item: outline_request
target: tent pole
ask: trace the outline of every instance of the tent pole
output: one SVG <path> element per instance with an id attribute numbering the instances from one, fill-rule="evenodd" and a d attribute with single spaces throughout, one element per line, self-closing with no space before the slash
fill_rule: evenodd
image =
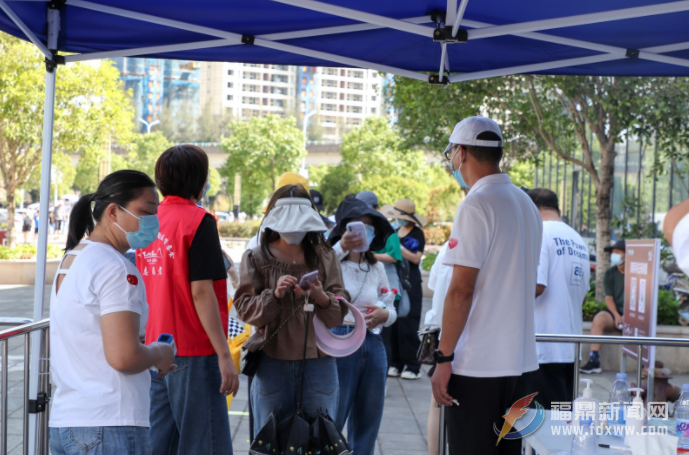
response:
<path id="1" fill-rule="evenodd" d="M 43 319 L 46 275 L 49 214 L 52 154 L 56 77 L 57 66 L 52 62 L 46 62 L 46 69 L 43 133 L 40 196 L 40 212 L 43 216 L 39 223 L 39 234 L 37 247 L 36 274 L 34 294 L 34 305 L 33 320 L 38 321 Z M 30 399 L 36 399 L 39 385 L 39 369 L 42 355 L 42 331 L 34 331 L 32 335 L 31 344 L 29 394 Z M 57 40 L 60 29 L 60 13 L 59 9 L 48 8 L 48 47 L 54 57 L 57 53 Z M 29 453 L 33 454 L 37 453 L 37 414 L 30 414 Z"/>
<path id="2" fill-rule="evenodd" d="M 452 35 L 454 37 L 456 37 L 459 29 L 460 24 L 464 16 L 465 11 L 468 3 L 468 0 L 461 0 L 461 2 L 453 24 Z"/>

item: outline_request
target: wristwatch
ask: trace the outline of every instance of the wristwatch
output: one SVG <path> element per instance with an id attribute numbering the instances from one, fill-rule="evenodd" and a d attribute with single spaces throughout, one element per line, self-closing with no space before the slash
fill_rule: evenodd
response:
<path id="1" fill-rule="evenodd" d="M 454 352 L 452 352 L 452 354 L 448 356 L 443 356 L 442 352 L 440 350 L 436 349 L 433 354 L 434 359 L 437 364 L 447 363 L 448 362 L 452 362 L 454 359 Z"/>

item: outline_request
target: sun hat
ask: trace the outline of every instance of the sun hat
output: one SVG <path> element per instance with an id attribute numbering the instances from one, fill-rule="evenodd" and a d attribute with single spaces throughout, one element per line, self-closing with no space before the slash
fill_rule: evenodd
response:
<path id="1" fill-rule="evenodd" d="M 355 198 L 349 199 L 344 199 L 339 205 L 335 215 L 336 219 L 336 224 L 328 240 L 331 245 L 335 245 L 345 233 L 347 223 L 353 219 L 368 216 L 371 218 L 376 235 L 371 244 L 369 249 L 374 252 L 384 250 L 388 237 L 395 232 L 387 219 L 381 213 L 370 207 L 364 202 Z"/>
<path id="2" fill-rule="evenodd" d="M 413 222 L 422 227 L 426 225 L 427 219 L 423 216 L 416 213 L 415 203 L 408 199 L 400 199 L 393 205 L 386 205 L 381 208 L 381 213 L 388 218 L 401 219 Z"/>
<path id="3" fill-rule="evenodd" d="M 279 233 L 302 232 L 325 232 L 328 230 L 309 199 L 298 197 L 288 197 L 277 200 L 273 208 L 265 217 L 261 225 L 261 233 L 267 228 Z"/>
<path id="4" fill-rule="evenodd" d="M 370 207 L 376 207 L 379 205 L 377 196 L 374 192 L 370 191 L 362 191 L 355 195 L 356 199 L 360 200 L 367 204 Z"/>
<path id="5" fill-rule="evenodd" d="M 309 192 L 309 183 L 307 179 L 299 174 L 291 172 L 286 172 L 281 175 L 278 180 L 277 184 L 277 188 L 281 188 L 288 185 L 300 185 Z"/>
<path id="6" fill-rule="evenodd" d="M 604 248 L 604 251 L 609 253 L 616 249 L 619 250 L 625 251 L 626 243 L 624 239 L 621 239 L 612 245 Z"/>
<path id="7" fill-rule="evenodd" d="M 499 147 L 503 146 L 503 137 L 497 123 L 491 119 L 480 116 L 476 116 L 467 118 L 457 123 L 450 137 L 449 142 L 453 144 L 458 144 L 466 146 Z M 500 141 L 490 140 L 482 140 L 476 138 L 481 134 L 486 132 L 496 133 L 500 138 Z"/>
<path id="8" fill-rule="evenodd" d="M 355 321 L 355 326 L 354 331 L 346 335 L 339 335 L 333 334 L 327 326 L 319 319 L 317 315 L 313 318 L 313 323 L 317 346 L 323 353 L 332 357 L 345 357 L 350 355 L 357 351 L 361 346 L 365 339 L 367 331 L 366 324 L 362 313 L 355 307 L 344 299 L 337 297 L 340 304 L 345 304 L 354 317 Z"/>

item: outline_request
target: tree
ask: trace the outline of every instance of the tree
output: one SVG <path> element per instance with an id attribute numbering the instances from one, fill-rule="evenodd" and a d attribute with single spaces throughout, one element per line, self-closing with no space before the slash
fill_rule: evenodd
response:
<path id="1" fill-rule="evenodd" d="M 0 168 L 7 197 L 8 219 L 14 219 L 15 191 L 26 183 L 41 162 L 41 149 L 45 82 L 45 67 L 44 58 L 33 45 L 4 34 L 0 34 Z M 105 61 L 98 66 L 81 63 L 70 64 L 58 69 L 55 100 L 53 154 L 81 152 L 82 156 L 92 157 L 102 153 L 107 140 L 113 139 L 126 144 L 131 133 L 133 111 L 119 78 L 119 74 L 111 62 Z M 13 246 L 15 241 L 14 223 L 8 223 L 7 241 Z"/>
<path id="2" fill-rule="evenodd" d="M 254 117 L 247 121 L 236 121 L 232 123 L 233 136 L 222 140 L 221 147 L 229 156 L 224 166 L 220 169 L 220 173 L 232 182 L 236 173 L 242 175 L 242 210 L 249 214 L 256 214 L 261 207 L 263 199 L 276 189 L 277 181 L 280 175 L 286 172 L 296 172 L 299 168 L 302 159 L 306 154 L 302 131 L 296 127 L 296 121 L 294 117 L 284 118 L 271 115 L 264 118 Z"/>
<path id="3" fill-rule="evenodd" d="M 151 179 L 155 181 L 155 165 L 160 155 L 173 145 L 160 131 L 156 131 L 149 134 L 141 133 L 135 136 L 130 152 L 124 155 L 113 155 L 111 158 L 111 170 L 114 171 L 124 169 L 129 169 L 138 170 L 147 174 Z"/>
<path id="4" fill-rule="evenodd" d="M 689 106 L 685 98 L 689 85 L 686 79 L 672 78 L 629 78 L 594 76 L 512 76 L 450 85 L 438 89 L 416 81 L 400 78 L 390 87 L 388 95 L 399 111 L 399 124 L 409 144 L 441 151 L 445 146 L 452 128 L 456 122 L 467 116 L 483 114 L 494 118 L 502 125 L 508 157 L 534 157 L 537 150 L 548 148 L 562 159 L 582 167 L 590 175 L 596 192 L 597 259 L 599 270 L 606 270 L 610 260 L 602 249 L 611 243 L 611 198 L 616 143 L 620 143 L 626 133 L 648 141 L 657 136 L 660 149 L 674 150 L 676 141 L 686 142 L 687 134 L 686 120 Z M 601 152 L 600 161 L 594 159 L 588 133 L 593 134 L 600 145 Z M 603 274 L 597 274 L 596 298 L 603 299 Z M 584 160 L 576 158 L 576 151 L 583 151 Z"/>
<path id="5" fill-rule="evenodd" d="M 196 122 L 196 140 L 199 142 L 219 142 L 222 138 L 230 136 L 230 127 L 233 118 L 231 109 L 224 109 L 221 115 L 214 115 L 211 108 L 210 99 L 205 105 L 201 113 Z"/>

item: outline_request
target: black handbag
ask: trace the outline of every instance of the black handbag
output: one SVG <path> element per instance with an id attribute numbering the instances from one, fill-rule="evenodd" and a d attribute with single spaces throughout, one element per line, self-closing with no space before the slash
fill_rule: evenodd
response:
<path id="1" fill-rule="evenodd" d="M 440 329 L 438 328 L 428 328 L 420 333 L 422 336 L 421 343 L 417 352 L 417 358 L 421 364 L 430 365 L 435 365 L 434 352 L 438 349 Z"/>
<path id="2" fill-rule="evenodd" d="M 281 324 L 261 345 L 256 351 L 251 351 L 242 346 L 240 357 L 240 373 L 252 378 L 258 369 L 260 358 L 260 353 L 268 343 L 284 326 L 300 308 L 298 305 L 294 310 Z"/>

